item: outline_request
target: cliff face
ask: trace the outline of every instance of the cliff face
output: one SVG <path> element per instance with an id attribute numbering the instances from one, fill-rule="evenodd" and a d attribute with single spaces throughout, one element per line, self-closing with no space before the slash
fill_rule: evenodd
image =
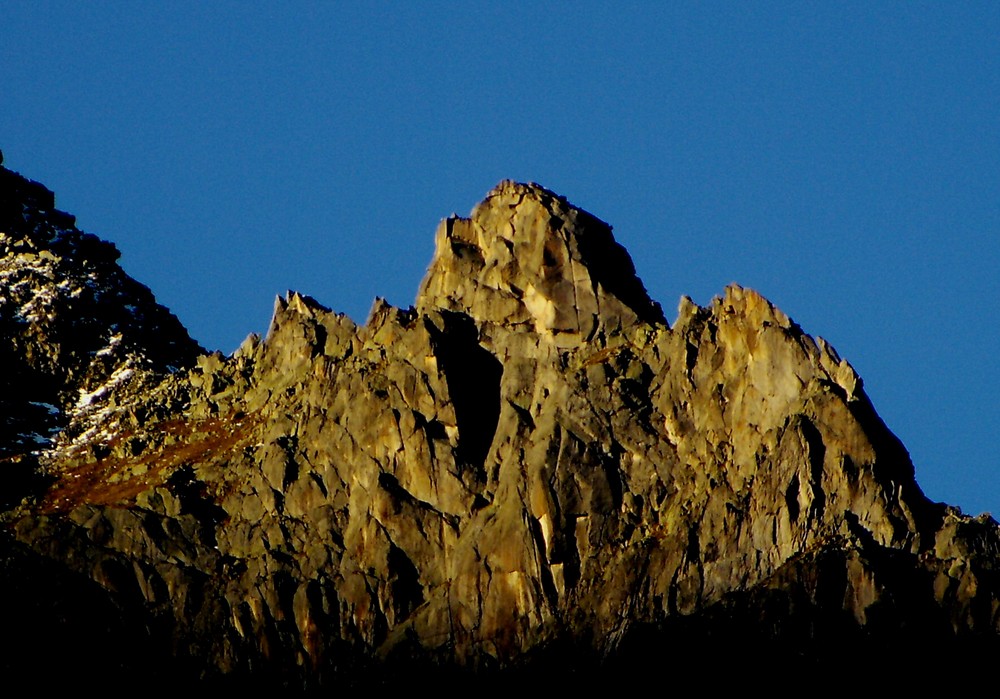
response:
<path id="1" fill-rule="evenodd" d="M 490 671 L 540 667 L 597 668 L 697 647 L 696 640 L 740 638 L 745 653 L 791 643 L 796 656 L 873 640 L 941 650 L 968 641 L 990 649 L 998 634 L 1000 530 L 991 518 L 972 519 L 922 496 L 906 451 L 876 414 L 852 366 L 753 291 L 733 285 L 704 309 L 685 298 L 671 328 L 606 224 L 537 185 L 502 182 L 465 218 L 450 218 L 439 225 L 434 257 L 412 308 L 397 309 L 377 299 L 364 327 L 297 293 L 278 299 L 266 338 L 249 337 L 231 357 L 202 352 L 170 314 L 114 264 L 114 248 L 76 230 L 42 187 L 0 169 L 3 207 L 0 306 L 5 366 L 0 467 L 20 477 L 2 485 L 5 580 L 58 579 L 65 599 L 92 598 L 114 610 L 105 617 L 107 642 L 145 650 L 116 662 L 128 669 L 175 666 L 194 677 L 273 679 L 287 687 L 323 687 L 381 667 Z M 48 623 L 85 633 L 91 622 L 64 610 Z"/>

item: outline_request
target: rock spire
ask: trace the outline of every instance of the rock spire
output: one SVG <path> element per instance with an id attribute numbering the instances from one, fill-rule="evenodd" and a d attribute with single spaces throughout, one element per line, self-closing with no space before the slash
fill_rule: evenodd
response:
<path id="1" fill-rule="evenodd" d="M 648 296 L 627 252 L 614 239 L 609 225 L 538 185 L 504 181 L 488 193 L 484 201 L 475 207 L 470 218 L 451 217 L 441 222 L 436 235 L 434 258 L 419 291 L 416 306 L 418 310 L 443 309 L 464 313 L 479 322 L 513 326 L 524 325 L 561 345 L 578 345 L 638 323 L 665 323 L 661 309 Z"/>

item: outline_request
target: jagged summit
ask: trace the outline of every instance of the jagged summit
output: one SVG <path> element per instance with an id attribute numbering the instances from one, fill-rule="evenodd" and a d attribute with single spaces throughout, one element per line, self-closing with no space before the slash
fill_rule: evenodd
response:
<path id="1" fill-rule="evenodd" d="M 191 364 L 202 350 L 170 312 L 156 302 L 149 289 L 126 275 L 117 264 L 120 253 L 114 245 L 76 228 L 74 217 L 55 208 L 54 194 L 40 184 L 0 166 L 0 360 L 5 368 L 0 383 L 0 457 L 11 456 L 24 460 L 25 468 L 33 468 L 34 456 L 62 440 L 98 429 L 106 406 L 114 403 L 113 395 L 125 384 L 148 385 L 157 383 L 166 373 Z M 0 498 L 15 497 L 18 489 L 10 486 Z"/>
<path id="2" fill-rule="evenodd" d="M 661 307 L 649 298 L 627 252 L 614 239 L 609 225 L 539 185 L 502 181 L 475 207 L 470 218 L 451 217 L 441 222 L 436 235 L 434 256 L 417 296 L 416 306 L 419 311 L 436 308 L 462 312 L 481 322 L 530 326 L 535 332 L 567 345 L 590 341 L 599 333 L 610 333 L 637 322 L 665 323 Z"/>
<path id="3" fill-rule="evenodd" d="M 1000 635 L 1000 527 L 989 517 L 972 518 L 923 496 L 906 450 L 879 417 L 852 366 L 754 291 L 734 284 L 704 308 L 684 298 L 670 328 L 605 223 L 537 185 L 502 182 L 466 219 L 450 218 L 439 227 L 435 254 L 413 308 L 398 309 L 378 298 L 364 327 L 293 291 L 278 299 L 266 338 L 251 335 L 231 357 L 201 352 L 147 290 L 118 269 L 114 248 L 76 230 L 43 187 L 0 169 L 0 310 L 5 368 L 0 470 L 34 469 L 35 488 L 0 479 L 0 592 L 7 634 L 42 639 L 0 655 L 5 678 L 86 662 L 64 676 L 134 677 L 192 688 L 207 680 L 262 689 L 358 688 L 394 676 L 410 690 L 433 669 L 462 683 L 481 673 L 560 688 L 571 677 L 590 690 L 657 667 L 719 675 L 719 668 L 840 673 L 849 668 L 996 660 Z M 34 652 L 51 638 L 60 642 L 58 658 Z"/>

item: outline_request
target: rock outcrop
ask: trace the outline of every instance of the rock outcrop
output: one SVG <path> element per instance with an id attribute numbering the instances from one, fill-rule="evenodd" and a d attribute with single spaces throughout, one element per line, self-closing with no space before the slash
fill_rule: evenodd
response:
<path id="1" fill-rule="evenodd" d="M 59 586 L 61 599 L 97 600 L 109 609 L 102 632 L 109 648 L 119 671 L 307 689 L 403 677 L 435 669 L 454 679 L 487 672 L 504 678 L 538 670 L 593 681 L 602 672 L 669 660 L 688 668 L 704 647 L 729 646 L 731 658 L 780 657 L 806 664 L 895 648 L 902 654 L 994 653 L 1000 627 L 1000 528 L 990 517 L 970 518 L 921 494 L 907 451 L 880 419 L 852 366 L 754 291 L 732 285 L 706 308 L 684 298 L 671 328 L 608 225 L 538 185 L 503 182 L 466 218 L 448 218 L 438 229 L 435 254 L 412 308 L 399 309 L 377 299 L 363 327 L 296 292 L 278 299 L 267 337 L 250 336 L 232 356 L 203 352 L 149 292 L 120 272 L 113 247 L 78 231 L 40 186 L 0 169 L 3 249 L 0 306 L 5 367 L 0 467 L 20 477 L 0 484 L 5 510 L 1 581 L 17 583 L 24 613 L 80 635 L 93 624 L 68 604 L 56 615 L 22 583 L 35 577 Z"/>

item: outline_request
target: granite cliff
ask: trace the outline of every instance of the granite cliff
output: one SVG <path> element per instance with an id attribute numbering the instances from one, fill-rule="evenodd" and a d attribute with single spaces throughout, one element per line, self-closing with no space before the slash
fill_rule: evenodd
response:
<path id="1" fill-rule="evenodd" d="M 147 289 L 121 272 L 115 247 L 79 230 L 46 188 L 0 167 L 0 353 L 5 369 L 0 397 L 0 589 L 7 619 L 5 673 L 45 673 L 55 663 L 68 679 L 99 671 L 105 681 L 197 682 L 309 690 L 421 677 L 595 681 L 651 668 L 758 667 L 764 658 L 788 671 L 868 662 L 995 659 L 1000 629 L 1000 528 L 989 516 L 972 518 L 922 495 L 905 448 L 881 421 L 852 365 L 754 291 L 733 285 L 705 308 L 684 297 L 670 326 L 607 224 L 538 185 L 502 181 L 467 218 L 450 217 L 438 227 L 434 255 L 412 308 L 395 308 L 377 299 L 364 326 L 292 291 L 278 299 L 266 337 L 250 336 L 232 356 L 205 352 Z"/>

